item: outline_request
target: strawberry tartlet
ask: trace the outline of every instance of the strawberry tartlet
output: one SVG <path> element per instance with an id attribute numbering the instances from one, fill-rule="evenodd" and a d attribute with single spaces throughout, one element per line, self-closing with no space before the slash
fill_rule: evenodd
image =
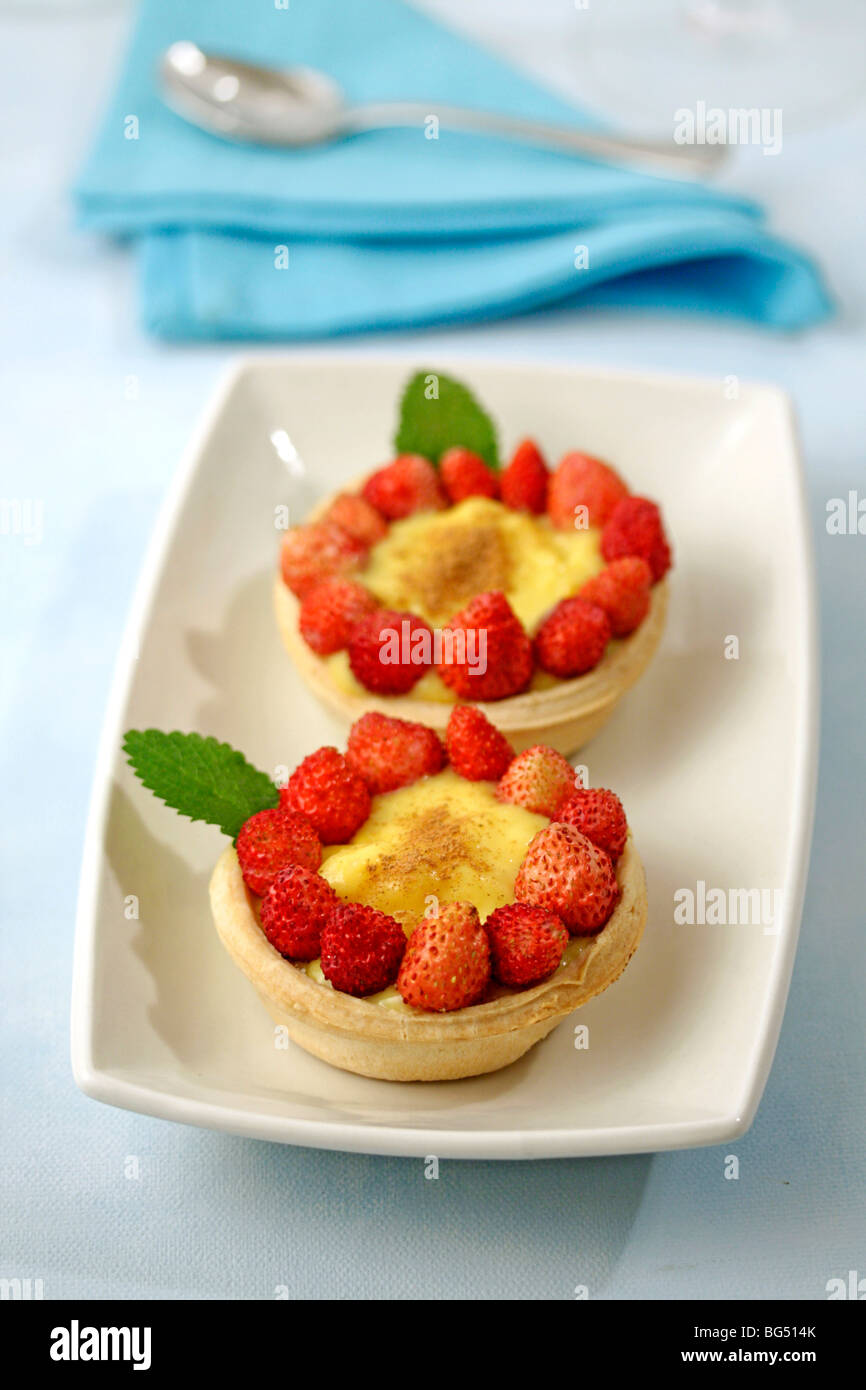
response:
<path id="1" fill-rule="evenodd" d="M 324 703 L 350 723 L 369 709 L 420 721 L 443 733 L 455 702 L 477 703 L 519 750 L 541 740 L 569 753 L 595 734 L 649 662 L 663 633 L 671 553 L 659 509 L 651 499 L 634 495 L 611 463 L 581 452 L 568 452 L 551 471 L 534 440 L 525 439 L 502 471 L 462 444 L 432 453 L 404 452 L 363 479 L 356 488 L 325 499 L 305 523 L 289 530 L 283 538 L 274 598 L 278 629 L 301 675 Z"/>
<path id="2" fill-rule="evenodd" d="M 426 725 L 368 710 L 352 727 L 345 753 L 326 746 L 305 757 L 280 789 L 227 745 L 192 734 L 129 731 L 124 747 L 144 785 L 184 815 L 217 823 L 232 839 L 213 871 L 209 894 L 217 932 L 233 960 L 251 981 L 277 1024 L 301 1047 L 334 1065 L 363 1075 L 392 1080 L 450 1080 L 500 1069 L 521 1056 L 568 1014 L 616 980 L 639 943 L 646 917 L 645 881 L 620 800 L 609 790 L 584 788 L 560 752 L 541 743 L 519 753 L 476 706 L 456 705 L 450 713 L 444 740 Z"/>

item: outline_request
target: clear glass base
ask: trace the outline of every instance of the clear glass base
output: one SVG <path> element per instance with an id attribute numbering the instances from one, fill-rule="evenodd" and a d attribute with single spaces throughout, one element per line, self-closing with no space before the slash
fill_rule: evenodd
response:
<path id="1" fill-rule="evenodd" d="M 671 132 L 675 112 L 684 109 L 781 111 L 785 129 L 815 125 L 866 98 L 866 3 L 862 0 L 575 0 L 577 75 L 584 101 L 618 122 L 661 134 Z"/>

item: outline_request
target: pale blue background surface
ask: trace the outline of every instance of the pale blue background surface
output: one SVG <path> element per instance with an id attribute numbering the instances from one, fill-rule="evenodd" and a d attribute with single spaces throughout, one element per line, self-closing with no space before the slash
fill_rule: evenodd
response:
<path id="1" fill-rule="evenodd" d="M 793 393 L 802 421 L 821 587 L 824 659 L 823 751 L 814 852 L 802 938 L 781 1042 L 762 1107 L 751 1133 L 732 1146 L 667 1155 L 516 1164 L 442 1163 L 439 1182 L 425 1182 L 420 1162 L 293 1150 L 170 1125 L 97 1105 L 76 1093 L 69 1070 L 67 1028 L 74 905 L 87 799 L 110 673 L 142 552 L 181 450 L 230 348 L 163 348 L 144 340 L 135 324 L 131 266 L 123 252 L 73 233 L 64 194 L 112 75 L 124 26 L 120 7 L 92 6 L 70 22 L 6 12 L 0 21 L 0 86 L 12 197 L 2 200 L 0 234 L 10 273 L 0 329 L 2 497 L 42 499 L 45 532 L 39 545 L 0 535 L 3 629 L 0 693 L 0 786 L 3 795 L 0 1055 L 3 1073 L 0 1276 L 43 1278 L 47 1296 L 269 1297 L 284 1284 L 294 1297 L 570 1298 L 575 1284 L 587 1284 L 592 1298 L 824 1297 L 827 1279 L 866 1267 L 863 1190 L 864 1003 L 863 734 L 865 537 L 828 537 L 824 524 L 826 500 L 864 484 L 866 317 L 862 240 L 866 198 L 859 184 L 866 114 L 851 113 L 820 129 L 790 135 L 773 167 L 757 153 L 741 151 L 729 179 L 738 189 L 768 202 L 776 226 L 817 255 L 842 306 L 839 319 L 801 338 L 780 338 L 731 325 L 604 313 L 556 313 L 494 327 L 364 341 L 362 352 L 405 345 L 422 356 L 441 351 L 628 365 L 775 380 Z M 501 18 L 519 10 L 513 0 L 473 5 L 475 30 L 538 67 L 555 63 L 563 6 L 536 0 L 509 35 Z M 722 1179 L 725 1152 L 740 1156 L 740 1181 Z M 140 1160 L 139 1181 L 123 1176 L 130 1155 Z M 458 13 L 457 0 L 438 0 L 441 13 Z M 759 794 L 743 767 L 743 795 Z"/>

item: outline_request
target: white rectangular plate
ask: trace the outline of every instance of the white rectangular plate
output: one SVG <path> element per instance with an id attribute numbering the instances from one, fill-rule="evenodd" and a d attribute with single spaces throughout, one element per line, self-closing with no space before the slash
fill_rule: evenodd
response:
<path id="1" fill-rule="evenodd" d="M 180 819 L 137 784 L 120 751 L 126 727 L 196 730 L 230 741 L 262 768 L 291 767 L 316 747 L 345 737 L 298 680 L 274 629 L 270 598 L 280 505 L 298 521 L 318 496 L 387 459 L 400 387 L 420 363 L 341 356 L 244 358 L 218 393 L 168 498 L 142 577 L 113 689 L 96 776 L 81 883 L 73 993 L 72 1052 L 76 1082 L 90 1097 L 156 1116 L 282 1142 L 368 1152 L 484 1158 L 604 1154 L 718 1143 L 742 1133 L 753 1119 L 773 1057 L 794 957 L 809 849 L 816 754 L 816 666 L 812 563 L 796 443 L 787 399 L 774 388 L 741 385 L 735 398 L 719 383 L 557 367 L 438 362 L 470 383 L 498 421 L 504 450 L 531 433 L 552 460 L 575 446 L 611 460 L 634 488 L 662 502 L 675 553 L 669 626 L 656 662 L 582 757 L 592 781 L 621 794 L 647 871 L 650 911 L 644 942 L 622 979 L 511 1068 L 487 1077 L 435 1085 L 381 1083 L 340 1072 L 294 1048 L 276 1049 L 271 1020 L 219 944 L 208 913 L 207 878 L 224 841 L 217 830 Z M 676 923 L 675 894 L 690 889 L 700 916 L 700 882 L 743 910 L 737 890 L 779 891 L 774 923 Z M 285 464 L 286 434 L 304 463 L 303 477 Z"/>

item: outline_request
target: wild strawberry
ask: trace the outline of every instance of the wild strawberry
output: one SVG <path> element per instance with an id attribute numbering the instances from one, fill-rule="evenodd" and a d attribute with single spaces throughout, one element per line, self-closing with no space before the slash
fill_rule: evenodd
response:
<path id="1" fill-rule="evenodd" d="M 565 679 L 581 675 L 595 667 L 601 659 L 611 634 L 610 623 L 606 613 L 598 606 L 580 597 L 563 599 L 544 621 L 535 637 L 535 653 L 540 666 L 553 675 Z"/>
<path id="2" fill-rule="evenodd" d="M 497 796 L 500 801 L 519 805 L 532 812 L 552 818 L 562 803 L 574 789 L 575 781 L 574 770 L 561 753 L 546 745 L 535 745 L 517 755 L 512 761 L 498 784 Z"/>
<path id="3" fill-rule="evenodd" d="M 502 984 L 518 988 L 538 983 L 552 973 L 560 963 L 569 939 L 568 931 L 558 916 L 545 908 L 521 903 L 512 903 L 497 909 L 488 917 L 484 925 L 490 942 L 492 975 Z"/>
<path id="4" fill-rule="evenodd" d="M 548 513 L 554 526 L 563 529 L 573 528 L 580 523 L 580 514 L 575 510 L 581 506 L 587 509 L 589 526 L 603 527 L 617 503 L 628 496 L 626 485 L 610 466 L 597 458 L 578 452 L 572 452 L 565 455 L 550 480 L 547 503 Z"/>
<path id="5" fill-rule="evenodd" d="M 506 738 L 487 718 L 482 711 L 472 706 L 457 705 L 449 717 L 445 738 L 450 764 L 459 775 L 471 781 L 498 781 L 514 757 L 514 751 Z"/>
<path id="6" fill-rule="evenodd" d="M 517 901 L 546 908 L 559 916 L 573 935 L 594 934 L 607 922 L 618 900 L 619 888 L 609 856 L 573 826 L 556 822 L 540 830 L 531 841 L 516 877 L 514 890 Z"/>
<path id="7" fill-rule="evenodd" d="M 370 813 L 370 796 L 366 785 L 335 747 L 326 746 L 307 756 L 294 771 L 280 794 L 281 805 L 306 816 L 317 832 L 323 844 L 344 843 L 350 840 Z"/>
<path id="8" fill-rule="evenodd" d="M 278 807 L 257 812 L 243 824 L 237 837 L 236 850 L 244 882 L 250 891 L 261 896 L 267 892 L 277 874 L 289 865 L 299 864 L 313 871 L 317 870 L 321 862 L 322 849 L 319 837 L 311 822 L 305 816 L 294 811 Z"/>
<path id="9" fill-rule="evenodd" d="M 338 902 L 321 932 L 321 962 L 323 973 L 335 989 L 356 996 L 364 996 L 385 989 L 396 980 L 407 942 L 403 930 L 394 918 L 369 906 L 352 902 Z"/>
<path id="10" fill-rule="evenodd" d="M 580 787 L 576 789 L 558 809 L 555 820 L 575 827 L 614 860 L 618 859 L 624 849 L 628 832 L 626 816 L 619 798 L 610 790 Z"/>
<path id="11" fill-rule="evenodd" d="M 298 865 L 293 865 L 278 873 L 262 901 L 260 914 L 262 930 L 269 941 L 284 957 L 299 961 L 309 961 L 317 958 L 321 951 L 321 933 L 333 910 L 340 901 L 330 884 L 317 873 Z"/>
<path id="12" fill-rule="evenodd" d="M 612 637 L 621 638 L 627 636 L 639 626 L 649 609 L 652 572 L 644 559 L 629 556 L 613 561 L 601 572 L 587 581 L 578 592 L 579 597 L 600 607 L 608 615 Z"/>
<path id="13" fill-rule="evenodd" d="M 629 496 L 619 502 L 606 523 L 602 534 L 601 547 L 604 558 L 610 562 L 625 556 L 639 556 L 649 564 L 654 581 L 660 580 L 671 566 L 671 552 L 665 534 L 658 505 L 643 497 Z"/>
<path id="14" fill-rule="evenodd" d="M 423 675 L 432 660 L 432 632 L 425 621 L 413 613 L 376 609 L 360 620 L 354 629 L 348 646 L 350 667 L 357 680 L 367 689 L 377 694 L 396 695 L 407 693 Z"/>
<path id="15" fill-rule="evenodd" d="M 377 608 L 376 600 L 367 588 L 350 580 L 333 578 L 323 580 L 307 591 L 301 603 L 299 618 L 299 629 L 308 646 L 320 656 L 329 655 L 347 646 L 353 630 L 361 617 Z"/>
<path id="16" fill-rule="evenodd" d="M 295 527 L 286 532 L 282 542 L 280 560 L 283 580 L 295 595 L 301 598 L 323 579 L 336 576 L 344 576 L 360 568 L 365 564 L 368 551 L 366 547 L 333 522 L 319 522 Z"/>
<path id="17" fill-rule="evenodd" d="M 397 980 L 397 989 L 406 1003 L 420 1009 L 440 1012 L 457 1010 L 475 1003 L 483 996 L 490 978 L 490 949 L 488 937 L 480 923 L 476 908 L 469 903 L 454 902 L 441 905 L 437 914 L 422 918 L 410 937 Z"/>
<path id="18" fill-rule="evenodd" d="M 448 623 L 443 638 L 443 660 L 438 669 L 441 679 L 462 698 L 473 700 L 496 700 L 516 694 L 525 689 L 531 679 L 533 668 L 532 644 L 504 595 L 495 591 L 478 595 Z M 456 634 L 449 646 L 446 634 L 450 631 Z"/>
<path id="19" fill-rule="evenodd" d="M 378 511 L 361 496 L 341 492 L 327 509 L 323 519 L 339 525 L 352 537 L 364 545 L 371 547 L 384 538 L 388 531 L 387 523 Z"/>
<path id="20" fill-rule="evenodd" d="M 440 771 L 444 760 L 443 745 L 435 731 L 421 724 L 390 717 L 373 711 L 363 714 L 353 725 L 348 738 L 346 756 L 348 763 L 364 780 L 372 795 L 389 791 Z"/>
<path id="21" fill-rule="evenodd" d="M 499 495 L 499 482 L 496 476 L 480 456 L 460 446 L 446 450 L 439 463 L 441 480 L 450 501 L 455 504 L 468 497 L 477 495 L 496 499 Z"/>
<path id="22" fill-rule="evenodd" d="M 546 509 L 549 474 L 546 464 L 536 444 L 530 439 L 525 439 L 518 446 L 500 480 L 501 499 L 510 508 L 541 515 Z"/>
<path id="23" fill-rule="evenodd" d="M 363 498 L 388 520 L 403 518 L 418 511 L 443 509 L 447 504 L 436 470 L 429 460 L 419 455 L 403 454 L 371 475 L 362 488 Z"/>

